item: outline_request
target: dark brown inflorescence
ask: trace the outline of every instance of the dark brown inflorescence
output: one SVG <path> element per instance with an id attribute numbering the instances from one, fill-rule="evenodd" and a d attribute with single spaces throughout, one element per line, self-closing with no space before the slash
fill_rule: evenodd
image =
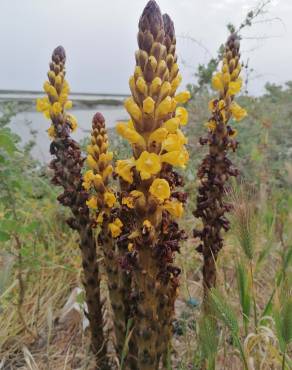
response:
<path id="1" fill-rule="evenodd" d="M 228 152 L 236 150 L 238 143 L 235 138 L 236 134 L 236 130 L 232 127 L 230 120 L 238 121 L 245 117 L 246 111 L 233 101 L 235 96 L 240 90 L 243 82 L 239 76 L 241 69 L 240 63 L 239 42 L 239 38 L 237 34 L 231 34 L 226 44 L 222 62 L 222 67 L 220 72 L 213 76 L 212 83 L 213 88 L 219 92 L 219 97 L 210 101 L 209 108 L 212 113 L 211 117 L 206 125 L 208 129 L 208 133 L 206 137 L 200 139 L 200 145 L 209 145 L 209 152 L 203 160 L 198 171 L 198 177 L 200 181 L 197 199 L 197 208 L 194 213 L 194 216 L 202 220 L 203 228 L 200 230 L 194 230 L 194 237 L 200 238 L 202 242 L 197 249 L 204 256 L 203 275 L 205 297 L 207 297 L 209 289 L 216 285 L 216 261 L 219 253 L 223 246 L 223 240 L 222 231 L 228 231 L 229 227 L 229 222 L 225 214 L 230 211 L 230 206 L 224 199 L 227 184 L 230 177 L 237 177 L 238 171 L 228 157 Z"/>
<path id="2" fill-rule="evenodd" d="M 86 298 L 88 309 L 87 315 L 89 320 L 92 337 L 92 348 L 96 355 L 98 368 L 107 369 L 106 352 L 106 347 L 104 342 L 102 316 L 102 310 L 100 298 L 100 293 L 99 268 L 97 260 L 95 239 L 92 231 L 91 222 L 87 205 L 88 195 L 82 186 L 82 169 L 84 160 L 78 143 L 73 140 L 70 135 L 77 125 L 74 117 L 66 112 L 73 104 L 68 100 L 69 86 L 65 78 L 65 51 L 63 47 L 59 46 L 54 50 L 48 74 L 49 81 L 45 82 L 44 87 L 47 97 L 40 99 L 37 103 L 37 109 L 43 112 L 47 118 L 51 120 L 52 124 L 48 131 L 52 141 L 50 147 L 50 152 L 55 158 L 51 161 L 50 166 L 54 173 L 52 184 L 63 187 L 63 193 L 58 196 L 58 201 L 63 205 L 70 208 L 73 215 L 67 221 L 71 228 L 78 231 L 80 238 L 80 246 L 82 257 L 82 262 L 84 273 L 84 283 Z"/>

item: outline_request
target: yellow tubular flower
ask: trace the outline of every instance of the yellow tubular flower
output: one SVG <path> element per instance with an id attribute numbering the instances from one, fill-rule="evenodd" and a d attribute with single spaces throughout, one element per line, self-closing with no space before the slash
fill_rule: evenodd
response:
<path id="1" fill-rule="evenodd" d="M 128 98 L 125 102 L 124 104 L 126 109 L 132 118 L 137 122 L 141 122 L 142 118 L 142 113 L 138 105 L 134 102 L 133 98 Z"/>
<path id="2" fill-rule="evenodd" d="M 178 201 L 174 201 L 174 200 L 172 201 L 166 201 L 164 205 L 163 204 L 163 208 L 169 212 L 173 217 L 181 218 L 183 214 L 184 211 L 182 203 Z"/>
<path id="3" fill-rule="evenodd" d="M 134 157 L 130 159 L 126 160 L 119 160 L 117 161 L 117 165 L 115 169 L 116 173 L 125 181 L 131 184 L 133 181 L 133 176 L 132 169 L 135 165 Z"/>
<path id="4" fill-rule="evenodd" d="M 141 178 L 142 180 L 146 180 L 150 178 L 151 176 L 156 174 L 161 170 L 161 166 L 160 159 L 158 155 L 154 153 L 150 153 L 146 151 L 143 151 L 139 158 L 136 162 L 136 168 L 140 173 Z"/>
<path id="5" fill-rule="evenodd" d="M 44 81 L 43 88 L 47 96 L 43 98 L 37 99 L 36 106 L 36 110 L 43 113 L 46 119 L 52 120 L 52 125 L 47 131 L 50 138 L 54 139 L 63 132 L 60 126 L 67 125 L 70 130 L 73 131 L 77 128 L 77 122 L 75 118 L 71 120 L 71 116 L 66 113 L 66 110 L 72 108 L 72 101 L 68 100 L 69 85 L 65 78 L 65 62 L 66 58 L 64 49 L 60 46 L 54 50 L 54 56 L 50 65 L 50 69 L 48 73 L 48 81 Z"/>
<path id="6" fill-rule="evenodd" d="M 175 101 L 176 99 L 177 103 L 184 104 L 191 98 L 190 92 L 189 91 L 185 91 L 180 93 L 175 96 Z"/>
<path id="7" fill-rule="evenodd" d="M 161 202 L 162 202 L 170 197 L 170 188 L 168 182 L 164 179 L 155 179 L 152 184 L 149 190 L 150 193 Z"/>
<path id="8" fill-rule="evenodd" d="M 176 117 L 180 120 L 180 124 L 182 125 L 186 125 L 188 121 L 188 113 L 186 109 L 182 107 L 178 107 L 176 110 Z"/>
<path id="9" fill-rule="evenodd" d="M 123 224 L 119 218 L 116 218 L 113 223 L 109 223 L 109 225 L 108 226 L 110 231 L 113 238 L 117 238 L 122 232 L 122 230 Z"/>
<path id="10" fill-rule="evenodd" d="M 238 121 L 242 120 L 243 118 L 247 116 L 247 114 L 246 110 L 239 106 L 237 103 L 233 102 L 230 107 L 230 110 L 235 120 Z"/>

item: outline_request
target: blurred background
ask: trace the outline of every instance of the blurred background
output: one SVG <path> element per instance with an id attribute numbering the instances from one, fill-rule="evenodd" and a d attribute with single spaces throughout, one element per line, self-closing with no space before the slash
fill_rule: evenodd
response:
<path id="1" fill-rule="evenodd" d="M 28 103 L 40 95 L 45 78 L 51 53 L 56 46 L 63 45 L 67 53 L 67 76 L 75 103 L 74 113 L 78 120 L 81 129 L 76 135 L 77 139 L 85 136 L 89 129 L 92 114 L 98 109 L 104 112 L 109 127 L 113 127 L 117 120 L 123 120 L 127 118 L 121 103 L 129 92 L 128 81 L 134 67 L 134 53 L 136 49 L 137 22 L 145 5 L 145 0 L 104 1 L 96 0 L 24 0 L 0 0 L 1 23 L 0 28 L 0 41 L 2 50 L 0 64 L 0 99 Z M 175 24 L 180 68 L 183 76 L 183 86 L 197 83 L 196 73 L 199 65 L 208 64 L 211 58 L 216 58 L 219 47 L 228 35 L 227 24 L 240 25 L 249 11 L 265 4 L 262 13 L 254 21 L 252 26 L 243 29 L 242 53 L 243 59 L 249 65 L 248 91 L 250 95 L 258 96 L 264 93 L 266 82 L 284 84 L 291 74 L 289 61 L 292 57 L 292 50 L 289 46 L 292 35 L 292 28 L 290 20 L 292 15 L 292 2 L 288 0 L 274 0 L 263 2 L 252 0 L 207 0 L 203 2 L 199 0 L 161 0 L 159 4 L 163 13 L 167 12 L 172 18 Z M 12 125 L 21 135 L 24 142 L 28 141 L 30 137 L 29 127 L 37 132 L 37 144 L 32 153 L 43 161 L 48 159 L 48 141 L 46 132 L 45 119 L 35 111 L 33 104 L 16 114 L 12 121 Z"/>

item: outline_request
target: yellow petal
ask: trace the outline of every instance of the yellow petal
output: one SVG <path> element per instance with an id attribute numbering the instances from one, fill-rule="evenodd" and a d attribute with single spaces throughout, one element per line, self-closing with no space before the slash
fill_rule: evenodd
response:
<path id="1" fill-rule="evenodd" d="M 170 197 L 170 189 L 168 181 L 167 181 L 164 179 L 155 179 L 152 184 L 149 190 L 150 193 L 161 202 L 162 202 Z"/>
<path id="2" fill-rule="evenodd" d="M 125 103 L 124 104 L 126 109 L 133 119 L 138 122 L 141 122 L 142 117 L 142 113 L 139 107 L 135 102 L 131 96 L 130 98 L 126 99 Z"/>
<path id="3" fill-rule="evenodd" d="M 191 98 L 191 95 L 189 91 L 184 91 L 180 93 L 175 96 L 175 101 L 176 99 L 177 103 L 184 104 Z"/>
<path id="4" fill-rule="evenodd" d="M 188 121 L 188 114 L 187 110 L 183 107 L 178 107 L 176 110 L 176 117 L 180 119 L 180 124 L 182 125 L 186 125 Z"/>

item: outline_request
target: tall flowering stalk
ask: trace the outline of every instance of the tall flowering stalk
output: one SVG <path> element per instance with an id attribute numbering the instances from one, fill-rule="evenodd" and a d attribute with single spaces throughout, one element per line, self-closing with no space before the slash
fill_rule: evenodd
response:
<path id="1" fill-rule="evenodd" d="M 134 318 L 135 330 L 134 334 L 138 349 L 138 362 L 137 369 L 158 369 L 161 352 L 166 349 L 159 345 L 159 341 L 169 341 L 169 318 L 172 314 L 177 285 L 177 277 L 179 270 L 172 265 L 174 251 L 178 251 L 178 242 L 183 238 L 174 219 L 182 217 L 184 196 L 175 191 L 175 187 L 181 184 L 181 178 L 172 169 L 172 165 L 184 168 L 188 160 L 188 155 L 185 145 L 187 141 L 179 126 L 187 124 L 187 111 L 182 107 L 177 107 L 177 103 L 185 103 L 189 97 L 188 91 L 175 95 L 176 90 L 181 81 L 175 53 L 175 41 L 173 25 L 169 17 L 165 15 L 163 20 L 160 10 L 155 1 L 150 0 L 145 8 L 139 22 L 138 43 L 139 49 L 136 53 L 136 65 L 134 73 L 129 82 L 132 96 L 125 101 L 125 107 L 131 117 L 129 123 L 117 123 L 117 132 L 131 143 L 134 156 L 125 160 L 119 160 L 115 170 L 120 178 L 123 204 L 133 211 L 132 231 L 128 238 L 128 252 L 123 260 L 123 266 L 131 271 L 133 288 L 132 297 L 135 309 Z"/>
<path id="2" fill-rule="evenodd" d="M 241 71 L 239 47 L 240 49 L 240 41 L 239 37 L 236 33 L 232 33 L 228 38 L 223 56 L 221 71 L 214 75 L 212 81 L 212 87 L 219 92 L 218 98 L 211 100 L 209 104 L 209 108 L 211 112 L 211 116 L 206 125 L 208 130 L 207 136 L 200 139 L 200 145 L 209 145 L 209 152 L 203 160 L 198 171 L 198 177 L 200 180 L 197 199 L 197 208 L 194 213 L 194 216 L 202 220 L 203 228 L 200 230 L 194 230 L 194 236 L 200 238 L 202 242 L 197 249 L 204 256 L 203 277 L 205 298 L 207 297 L 209 289 L 216 285 L 216 262 L 219 252 L 223 246 L 222 230 L 228 231 L 230 226 L 225 214 L 230 211 L 230 205 L 224 201 L 227 182 L 231 176 L 238 176 L 238 171 L 233 165 L 231 161 L 228 157 L 228 153 L 231 149 L 233 152 L 237 149 L 238 143 L 235 138 L 237 131 L 230 123 L 233 121 L 239 121 L 246 116 L 246 111 L 242 108 L 234 101 L 235 95 L 239 93 L 243 82 L 239 76 Z"/>
<path id="3" fill-rule="evenodd" d="M 103 251 L 108 278 L 108 283 L 111 303 L 114 313 L 114 322 L 118 353 L 121 354 L 126 333 L 126 322 L 124 296 L 122 291 L 123 287 L 122 273 L 119 270 L 119 262 L 114 238 L 117 238 L 122 233 L 122 223 L 120 219 L 114 215 L 117 213 L 112 211 L 116 201 L 116 197 L 114 192 L 111 188 L 109 182 L 113 169 L 111 162 L 114 153 L 108 151 L 108 139 L 106 130 L 104 117 L 100 113 L 96 113 L 93 118 L 92 125 L 91 139 L 87 149 L 88 154 L 87 159 L 87 163 L 90 169 L 84 175 L 83 187 L 86 191 L 90 191 L 91 195 L 87 203 L 88 207 L 94 211 L 94 223 L 100 226 L 100 230 L 98 236 L 99 245 L 101 246 Z"/>
<path id="4" fill-rule="evenodd" d="M 50 167 L 54 172 L 54 176 L 51 182 L 55 185 L 63 187 L 64 192 L 57 197 L 61 204 L 70 208 L 73 215 L 67 222 L 71 228 L 78 231 L 80 238 L 80 246 L 82 257 L 82 262 L 84 273 L 84 283 L 86 298 L 88 309 L 88 316 L 92 337 L 92 348 L 97 357 L 97 363 L 100 368 L 107 368 L 106 361 L 106 347 L 104 341 L 102 326 L 102 310 L 100 298 L 100 291 L 99 268 L 97 261 L 95 239 L 92 230 L 88 206 L 87 207 L 88 195 L 82 186 L 82 176 L 81 172 L 84 160 L 81 155 L 81 151 L 78 144 L 70 137 L 71 132 L 75 130 L 77 126 L 76 120 L 72 115 L 68 114 L 66 110 L 72 107 L 72 102 L 68 100 L 69 86 L 65 78 L 65 65 L 66 57 L 64 48 L 59 46 L 53 52 L 48 75 L 48 80 L 44 84 L 44 89 L 48 96 L 37 100 L 37 110 L 43 112 L 46 118 L 51 121 L 51 125 L 47 132 L 52 140 L 50 147 L 51 154 L 55 157 L 50 163 Z"/>

